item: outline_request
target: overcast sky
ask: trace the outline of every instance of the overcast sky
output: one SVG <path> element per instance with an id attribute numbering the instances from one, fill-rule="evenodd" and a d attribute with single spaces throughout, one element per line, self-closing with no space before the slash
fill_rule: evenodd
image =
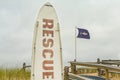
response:
<path id="1" fill-rule="evenodd" d="M 32 47 L 33 35 L 34 27 L 37 16 L 39 11 L 41 7 L 44 3 L 49 2 L 53 5 L 56 10 L 59 19 L 61 32 L 61 36 L 63 52 L 63 63 L 65 64 L 69 61 L 74 59 L 74 55 L 75 49 L 74 50 L 75 44 L 75 26 L 78 27 L 88 29 L 91 37 L 91 39 L 90 40 L 82 39 L 76 39 L 77 41 L 77 61 L 96 61 L 97 58 L 104 59 L 120 59 L 120 0 L 0 0 L 0 52 L 0 66 L 15 66 L 13 67 L 21 66 L 23 62 L 28 62 L 26 63 L 31 64 Z"/>

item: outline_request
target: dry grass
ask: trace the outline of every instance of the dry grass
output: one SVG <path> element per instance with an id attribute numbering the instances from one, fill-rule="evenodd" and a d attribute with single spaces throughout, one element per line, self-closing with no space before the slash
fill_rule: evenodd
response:
<path id="1" fill-rule="evenodd" d="M 1 67 L 0 72 L 0 80 L 30 80 L 30 70 L 26 70 L 26 71 L 22 69 L 17 68 L 15 69 L 2 69 Z"/>
<path id="2" fill-rule="evenodd" d="M 0 68 L 0 80 L 30 80 L 30 69 L 26 70 L 26 71 L 22 69 L 17 68 L 11 69 L 4 69 Z M 78 69 L 78 72 L 76 73 L 81 74 L 93 75 L 97 76 L 97 69 Z M 120 74 L 114 73 L 109 73 L 110 78 L 113 80 L 120 80 Z"/>

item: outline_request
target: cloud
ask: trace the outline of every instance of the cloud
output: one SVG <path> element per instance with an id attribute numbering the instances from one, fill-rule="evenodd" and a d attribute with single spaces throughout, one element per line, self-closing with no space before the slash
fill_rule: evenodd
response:
<path id="1" fill-rule="evenodd" d="M 59 19 L 61 32 L 62 45 L 63 49 L 63 61 L 65 65 L 68 61 L 69 61 L 74 59 L 75 37 L 75 26 L 85 28 L 89 30 L 91 36 L 91 40 L 77 39 L 77 59 L 81 61 L 96 61 L 96 58 L 107 59 L 120 59 L 120 51 L 119 47 L 120 42 L 120 38 L 118 34 L 120 34 L 119 30 L 120 30 L 119 24 L 120 18 L 120 9 L 119 11 L 120 4 L 119 6 L 120 2 L 119 0 L 111 0 L 113 1 L 107 0 L 88 0 L 90 1 L 82 0 L 78 0 L 74 1 L 70 0 L 69 2 L 64 0 L 48 0 L 52 3 L 56 10 Z M 40 7 L 47 1 L 41 0 L 34 1 L 32 0 L 3 0 L 1 1 L 0 2 L 0 38 L 0 64 L 10 64 L 8 65 L 20 64 L 25 61 L 29 63 L 31 62 L 32 50 L 32 45 L 34 26 Z"/>

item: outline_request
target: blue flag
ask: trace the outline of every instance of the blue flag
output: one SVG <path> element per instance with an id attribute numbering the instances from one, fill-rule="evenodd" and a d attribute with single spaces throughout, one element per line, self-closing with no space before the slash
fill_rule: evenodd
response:
<path id="1" fill-rule="evenodd" d="M 77 28 L 78 30 L 78 36 L 77 37 L 79 38 L 90 39 L 90 36 L 88 30 L 79 28 Z"/>

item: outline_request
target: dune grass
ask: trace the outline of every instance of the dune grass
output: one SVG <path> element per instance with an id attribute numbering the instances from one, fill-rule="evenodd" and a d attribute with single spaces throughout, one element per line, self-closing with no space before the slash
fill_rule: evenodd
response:
<path id="1" fill-rule="evenodd" d="M 11 69 L 6 69 L 0 68 L 0 80 L 30 80 L 30 70 L 25 70 L 17 68 Z"/>
<path id="2" fill-rule="evenodd" d="M 5 68 L 7 69 L 1 68 L 0 69 L 0 80 L 30 80 L 30 72 L 31 74 L 30 69 L 25 70 L 20 68 L 11 68 L 13 69 L 9 68 Z M 78 69 L 78 72 L 76 73 L 81 74 L 88 74 L 89 72 L 89 76 L 91 73 L 91 75 L 95 73 L 97 73 L 97 69 Z M 119 74 L 117 73 L 109 73 L 110 77 L 114 80 L 120 80 L 120 72 Z"/>

